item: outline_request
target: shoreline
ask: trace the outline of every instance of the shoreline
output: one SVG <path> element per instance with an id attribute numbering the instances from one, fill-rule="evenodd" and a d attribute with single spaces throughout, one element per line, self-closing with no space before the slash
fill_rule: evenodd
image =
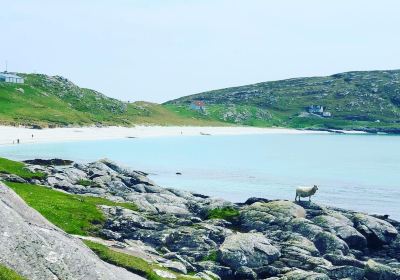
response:
<path id="1" fill-rule="evenodd" d="M 0 126 L 0 145 L 9 145 L 16 144 L 18 138 L 21 144 L 28 144 L 45 143 L 60 142 L 79 141 L 102 140 L 133 138 L 165 137 L 188 136 L 202 136 L 225 135 L 246 135 L 269 134 L 328 134 L 331 132 L 323 131 L 302 130 L 283 128 L 268 128 L 246 127 L 208 127 L 186 126 L 146 126 L 124 127 L 84 127 L 62 128 L 56 128 L 34 129 L 22 127 Z"/>

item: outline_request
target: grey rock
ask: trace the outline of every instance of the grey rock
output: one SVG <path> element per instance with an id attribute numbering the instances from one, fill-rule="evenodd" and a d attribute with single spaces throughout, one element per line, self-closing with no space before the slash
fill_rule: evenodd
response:
<path id="1" fill-rule="evenodd" d="M 324 232 L 322 228 L 316 225 L 311 221 L 304 218 L 297 218 L 292 220 L 291 220 L 289 224 L 287 225 L 289 230 L 300 234 L 310 240 L 314 240 L 316 236 L 322 232 Z"/>
<path id="2" fill-rule="evenodd" d="M 306 271 L 298 269 L 293 271 L 292 271 L 285 274 L 279 279 L 282 280 L 330 280 L 330 279 L 326 274 L 309 271 Z"/>
<path id="3" fill-rule="evenodd" d="M 245 229 L 250 230 L 264 231 L 268 229 L 272 226 L 283 226 L 291 220 L 295 218 L 304 218 L 306 213 L 304 209 L 300 206 L 294 203 L 287 201 L 274 201 L 266 203 L 257 202 L 249 206 L 245 207 L 242 211 L 240 216 L 242 225 Z"/>
<path id="4" fill-rule="evenodd" d="M 347 244 L 336 236 L 335 235 L 328 232 L 320 232 L 315 238 L 315 242 L 314 240 L 315 245 L 321 253 L 321 254 L 332 253 L 347 255 L 349 252 L 349 248 Z"/>
<path id="5" fill-rule="evenodd" d="M 131 233 L 138 229 L 162 230 L 164 227 L 162 224 L 149 220 L 142 216 L 138 214 L 134 211 L 120 207 L 110 206 L 101 206 L 101 208 L 108 218 L 106 224 L 106 228 L 111 230 L 116 231 L 128 237 Z"/>
<path id="6" fill-rule="evenodd" d="M 159 276 L 167 279 L 176 279 L 177 277 L 172 273 L 165 270 L 157 269 L 152 270 Z"/>
<path id="7" fill-rule="evenodd" d="M 196 252 L 202 252 L 202 256 L 207 255 L 209 251 L 218 249 L 217 243 L 209 238 L 209 232 L 204 229 L 198 229 L 191 227 L 180 227 L 166 232 L 165 242 L 165 246 L 172 251 L 179 252 L 180 254 L 196 256 Z"/>
<path id="8" fill-rule="evenodd" d="M 340 279 L 359 280 L 363 280 L 365 275 L 365 272 L 363 268 L 356 267 L 350 266 L 333 266 L 327 267 L 321 266 L 314 270 L 323 273 L 327 275 L 332 279 Z"/>
<path id="9" fill-rule="evenodd" d="M 240 266 L 235 272 L 235 277 L 238 279 L 254 280 L 258 279 L 257 275 L 251 268 L 244 266 Z"/>
<path id="10" fill-rule="evenodd" d="M 187 269 L 185 265 L 184 265 L 180 262 L 173 261 L 170 261 L 163 263 L 162 266 L 167 268 L 173 271 L 184 274 L 187 274 Z"/>
<path id="11" fill-rule="evenodd" d="M 324 258 L 332 263 L 333 265 L 338 266 L 351 266 L 360 268 L 364 268 L 365 266 L 365 262 L 358 260 L 350 256 L 345 256 L 338 254 L 327 254 L 323 256 L 325 257 Z"/>
<path id="12" fill-rule="evenodd" d="M 330 231 L 335 234 L 346 242 L 351 248 L 360 249 L 364 249 L 367 245 L 367 241 L 365 237 L 353 227 L 353 223 L 347 218 L 339 213 L 335 213 L 334 216 L 323 215 L 315 217 L 313 220 L 314 223 Z"/>
<path id="13" fill-rule="evenodd" d="M 246 266 L 252 268 L 264 266 L 272 263 L 279 258 L 280 254 L 279 250 L 274 246 L 270 242 L 265 236 L 259 233 L 238 233 L 228 237 L 224 242 L 219 249 L 219 258 L 221 262 L 235 269 L 237 269 L 242 266 Z"/>
<path id="14" fill-rule="evenodd" d="M 211 261 L 200 261 L 202 262 L 198 262 L 196 265 L 199 269 L 200 270 L 206 271 L 210 271 L 224 279 L 232 277 L 233 273 L 231 268 L 226 266 L 223 266 L 218 263 Z"/>
<path id="15" fill-rule="evenodd" d="M 375 247 L 381 244 L 388 244 L 392 242 L 397 236 L 398 232 L 394 226 L 389 223 L 385 221 L 365 214 L 358 213 L 354 215 L 354 222 L 357 229 L 359 231 L 367 238 L 368 242 L 368 246 Z"/>
<path id="16" fill-rule="evenodd" d="M 6 181 L 9 182 L 22 183 L 26 183 L 28 182 L 24 179 L 16 175 L 12 174 L 6 174 L 0 173 L 0 180 Z"/>
<path id="17" fill-rule="evenodd" d="M 196 277 L 197 277 L 203 280 L 214 280 L 211 276 L 204 272 L 198 272 L 200 273 L 196 273 L 195 276 Z"/>
<path id="18" fill-rule="evenodd" d="M 89 249 L 79 240 L 65 233 L 51 224 L 46 220 L 37 212 L 25 204 L 25 202 L 6 186 L 0 183 L 0 245 L 0 262 L 11 268 L 20 274 L 34 280 L 38 279 L 116 279 L 144 279 L 123 269 L 112 266 L 103 262 Z"/>
<path id="19" fill-rule="evenodd" d="M 365 272 L 365 277 L 369 280 L 396 280 L 400 279 L 400 269 L 392 268 L 389 266 L 377 263 L 373 260 L 369 260 L 366 265 Z"/>

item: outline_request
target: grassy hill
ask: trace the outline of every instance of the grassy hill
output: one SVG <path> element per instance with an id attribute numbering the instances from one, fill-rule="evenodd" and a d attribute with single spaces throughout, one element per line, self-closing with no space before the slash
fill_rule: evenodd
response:
<path id="1" fill-rule="evenodd" d="M 400 133 L 400 70 L 384 71 L 348 72 L 325 77 L 300 78 L 268 82 L 210 91 L 180 98 L 161 105 L 147 102 L 126 103 L 106 96 L 96 91 L 79 87 L 63 77 L 38 74 L 18 74 L 25 78 L 25 84 L 15 84 L 0 82 L 0 124 L 48 127 L 64 126 L 103 125 L 114 125 L 131 126 L 137 124 L 176 125 L 242 125 L 266 127 L 272 126 L 315 129 L 355 129 L 373 132 L 383 132 Z M 333 115 L 329 117 L 323 117 L 316 114 L 310 114 L 306 109 L 312 105 L 321 105 Z M 205 112 L 190 110 L 190 104 L 196 100 L 204 101 L 206 105 Z"/>
<path id="2" fill-rule="evenodd" d="M 168 108 L 186 117 L 194 117 L 206 120 L 217 120 L 235 124 L 258 126 L 275 126 L 300 128 L 353 129 L 361 129 L 373 132 L 380 131 L 400 133 L 400 69 L 391 71 L 380 71 L 348 72 L 325 77 L 300 78 L 268 82 L 210 91 L 184 97 L 163 104 Z M 331 118 L 308 113 L 307 108 L 312 105 L 321 105 L 332 114 Z M 197 99 L 206 102 L 206 112 L 197 112 L 189 109 L 189 105 Z"/>
<path id="3" fill-rule="evenodd" d="M 215 121 L 184 117 L 158 104 L 144 102 L 126 103 L 106 96 L 96 91 L 79 87 L 63 77 L 38 74 L 18 74 L 26 79 L 24 84 L 16 84 L 0 82 L 0 124 L 13 125 L 27 125 L 45 127 L 50 127 L 74 125 L 118 125 L 129 126 L 137 124 L 180 125 L 218 125 Z"/>

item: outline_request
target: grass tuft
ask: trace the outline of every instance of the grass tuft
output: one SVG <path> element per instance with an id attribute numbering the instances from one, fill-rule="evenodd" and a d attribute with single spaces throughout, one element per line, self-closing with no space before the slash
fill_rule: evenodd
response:
<path id="1" fill-rule="evenodd" d="M 204 259 L 201 260 L 205 261 L 209 261 L 216 262 L 217 260 L 217 251 L 213 250 L 211 251 L 210 251 L 208 255 L 202 258 Z"/>
<path id="2" fill-rule="evenodd" d="M 42 173 L 36 172 L 38 173 L 31 172 L 25 168 L 25 164 L 21 162 L 14 161 L 3 158 L 0 158 L 0 173 L 7 174 L 14 174 L 20 176 L 21 178 L 28 179 L 41 179 L 45 177 L 46 175 Z"/>
<path id="3" fill-rule="evenodd" d="M 27 279 L 23 277 L 18 274 L 12 270 L 1 264 L 0 265 L 0 280 L 25 280 Z"/>
<path id="4" fill-rule="evenodd" d="M 103 198 L 68 194 L 41 186 L 27 184 L 6 182 L 6 184 L 16 192 L 20 196 L 24 199 L 27 204 L 38 211 L 48 220 L 68 233 L 79 235 L 95 235 L 105 222 L 105 218 L 103 212 L 97 207 L 100 205 L 115 206 L 119 206 L 136 211 L 138 209 L 136 205 L 132 203 L 118 203 Z"/>
<path id="5" fill-rule="evenodd" d="M 145 277 L 150 280 L 162 280 L 167 279 L 157 275 L 153 270 L 154 269 L 164 270 L 173 273 L 177 277 L 176 280 L 189 280 L 198 279 L 188 276 L 187 276 L 173 272 L 156 264 L 148 262 L 140 258 L 126 254 L 114 251 L 106 246 L 98 243 L 87 240 L 83 242 L 91 249 L 103 260 L 107 262 L 126 269 L 134 273 Z"/>
<path id="6" fill-rule="evenodd" d="M 216 208 L 209 211 L 206 218 L 209 219 L 223 219 L 230 222 L 237 222 L 238 219 L 240 214 L 238 209 L 231 207 L 224 207 L 222 208 Z"/>

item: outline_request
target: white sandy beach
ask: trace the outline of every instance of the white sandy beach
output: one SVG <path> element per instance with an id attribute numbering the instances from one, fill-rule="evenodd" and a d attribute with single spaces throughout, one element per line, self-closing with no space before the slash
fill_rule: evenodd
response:
<path id="1" fill-rule="evenodd" d="M 16 144 L 18 138 L 21 144 L 55 142 L 94 140 L 119 139 L 133 137 L 137 138 L 148 137 L 186 136 L 211 135 L 231 135 L 266 134 L 293 134 L 316 133 L 321 133 L 321 132 L 279 128 L 266 128 L 244 127 L 198 127 L 186 126 L 182 127 L 176 126 L 136 126 L 131 128 L 123 127 L 88 127 L 66 128 L 38 129 L 32 129 L 20 127 L 0 126 L 0 145 L 5 145 Z"/>

